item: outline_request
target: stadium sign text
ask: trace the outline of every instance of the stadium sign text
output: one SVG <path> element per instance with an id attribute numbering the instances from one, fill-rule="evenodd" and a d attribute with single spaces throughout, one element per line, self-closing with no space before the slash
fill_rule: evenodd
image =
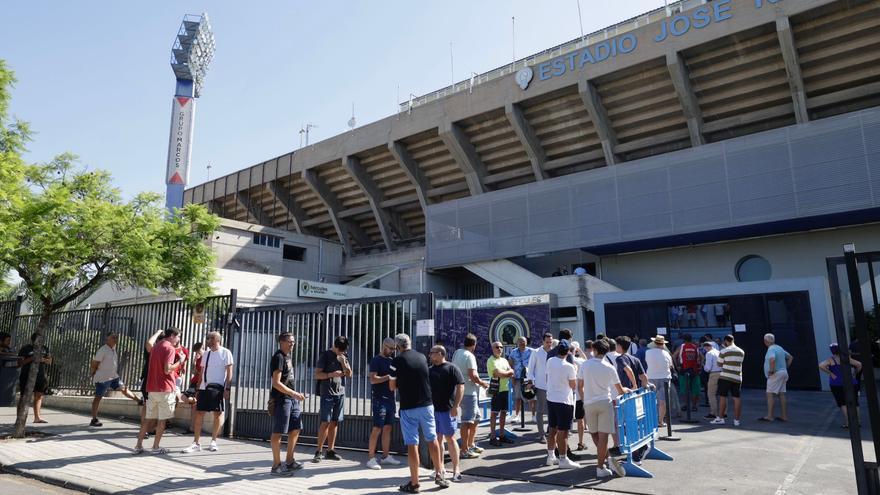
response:
<path id="1" fill-rule="evenodd" d="M 597 43 L 537 65 L 535 72 L 539 81 L 543 81 L 582 69 L 588 64 L 594 64 L 636 51 L 639 45 L 639 37 L 633 33 L 626 34 Z M 718 0 L 693 9 L 668 17 L 659 23 L 659 32 L 651 38 L 654 43 L 662 43 L 671 38 L 676 38 L 684 35 L 692 30 L 702 29 L 714 23 L 721 23 L 733 17 L 732 0 Z M 754 8 L 760 9 L 767 5 L 776 4 L 782 0 L 754 0 Z"/>

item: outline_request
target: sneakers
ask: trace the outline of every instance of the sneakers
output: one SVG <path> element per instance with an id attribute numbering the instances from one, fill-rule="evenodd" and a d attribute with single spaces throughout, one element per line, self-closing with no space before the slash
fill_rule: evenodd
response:
<path id="1" fill-rule="evenodd" d="M 155 448 L 150 451 L 150 454 L 155 455 L 163 455 L 168 454 L 171 452 L 170 451 L 164 448 Z"/>
<path id="2" fill-rule="evenodd" d="M 133 455 L 138 455 L 144 453 L 144 449 L 141 447 L 137 447 L 137 446 L 133 449 L 132 454 Z"/>
<path id="3" fill-rule="evenodd" d="M 472 459 L 479 458 L 479 454 L 478 454 L 471 449 L 466 449 L 468 450 L 463 450 L 460 454 L 460 458 L 463 459 Z"/>
<path id="4" fill-rule="evenodd" d="M 280 464 L 272 467 L 270 471 L 270 475 L 274 476 L 285 477 L 289 477 L 293 475 L 293 472 L 287 468 L 284 464 Z"/>
<path id="5" fill-rule="evenodd" d="M 321 451 L 316 451 L 312 460 L 313 463 L 320 463 L 323 458 L 324 457 Z"/>
<path id="6" fill-rule="evenodd" d="M 489 443 L 490 446 L 495 446 L 497 447 L 502 445 L 500 440 L 499 440 L 493 436 L 493 437 L 490 438 L 488 443 Z"/>
<path id="7" fill-rule="evenodd" d="M 303 468 L 304 464 L 299 462 L 295 460 L 294 459 L 291 463 L 287 463 L 285 466 L 288 471 L 292 472 Z"/>
<path id="8" fill-rule="evenodd" d="M 733 423 L 736 427 L 740 426 L 741 423 L 740 420 L 736 419 L 734 419 Z"/>
<path id="9" fill-rule="evenodd" d="M 448 488 L 451 484 L 445 479 L 444 479 L 443 475 L 439 473 L 436 473 L 434 479 L 435 484 L 437 485 L 442 489 Z"/>
<path id="10" fill-rule="evenodd" d="M 508 416 L 505 420 L 509 423 L 514 423 L 519 422 L 519 415 L 513 414 L 515 415 Z"/>
<path id="11" fill-rule="evenodd" d="M 717 417 L 711 421 L 710 420 L 710 424 L 717 425 L 723 425 L 727 422 L 726 421 L 724 418 L 720 417 Z"/>
<path id="12" fill-rule="evenodd" d="M 626 473 L 625 469 L 618 459 L 614 457 L 610 457 L 609 459 L 613 472 L 617 474 L 620 477 L 625 477 Z"/>
<path id="13" fill-rule="evenodd" d="M 377 458 L 373 457 L 374 458 L 370 458 L 366 464 L 366 467 L 370 469 L 377 470 L 383 469 L 382 468 Z"/>
<path id="14" fill-rule="evenodd" d="M 387 456 L 379 459 L 379 463 L 387 465 L 398 466 L 402 464 L 401 461 L 400 461 L 389 455 Z"/>
<path id="15" fill-rule="evenodd" d="M 324 457 L 324 458 L 328 460 L 340 461 L 343 459 L 333 450 L 328 450 Z"/>
<path id="16" fill-rule="evenodd" d="M 181 453 L 187 454 L 197 452 L 201 452 L 201 448 L 200 444 L 196 443 L 192 443 L 189 447 L 186 448 L 181 450 Z"/>
<path id="17" fill-rule="evenodd" d="M 548 466 L 552 466 L 557 465 L 559 464 L 559 460 L 556 456 L 552 454 L 548 454 L 545 464 Z"/>
<path id="18" fill-rule="evenodd" d="M 709 420 L 716 418 L 716 416 L 712 414 L 707 414 L 702 418 L 706 419 L 710 419 Z"/>
<path id="19" fill-rule="evenodd" d="M 91 427 L 101 427 L 104 425 L 96 418 L 92 418 L 89 425 Z"/>
<path id="20" fill-rule="evenodd" d="M 582 467 L 579 463 L 572 461 L 567 458 L 562 458 L 558 460 L 558 467 L 561 469 L 576 469 Z"/>
<path id="21" fill-rule="evenodd" d="M 604 467 L 599 467 L 601 468 L 597 468 L 597 478 L 603 478 L 612 477 L 613 475 L 612 471 Z"/>
<path id="22" fill-rule="evenodd" d="M 209 446 L 209 451 L 213 452 L 217 452 L 219 449 L 216 440 L 212 440 Z"/>
<path id="23" fill-rule="evenodd" d="M 462 474 L 459 472 L 454 472 L 451 479 L 455 482 L 462 482 L 463 480 Z"/>
<path id="24" fill-rule="evenodd" d="M 484 449 L 480 447 L 476 446 L 475 446 L 471 448 L 472 451 L 478 454 L 480 454 L 484 452 Z"/>
<path id="25" fill-rule="evenodd" d="M 406 493 L 419 493 L 420 489 L 420 485 L 414 485 L 410 482 L 407 482 L 406 484 L 399 486 L 399 491 Z"/>

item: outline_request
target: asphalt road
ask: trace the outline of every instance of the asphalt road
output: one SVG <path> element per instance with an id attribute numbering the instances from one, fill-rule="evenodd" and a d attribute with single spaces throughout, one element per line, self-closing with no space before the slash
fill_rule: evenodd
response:
<path id="1" fill-rule="evenodd" d="M 79 492 L 69 490 L 28 478 L 4 473 L 0 473 L 0 486 L 3 486 L 2 491 L 4 495 L 24 495 L 47 494 L 74 494 Z"/>

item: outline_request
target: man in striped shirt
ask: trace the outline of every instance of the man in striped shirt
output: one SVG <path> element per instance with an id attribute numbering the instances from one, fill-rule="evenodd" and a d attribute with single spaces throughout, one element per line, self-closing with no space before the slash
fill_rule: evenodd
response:
<path id="1" fill-rule="evenodd" d="M 744 357 L 744 351 L 735 345 L 733 335 L 727 334 L 723 340 L 723 347 L 720 351 L 716 364 L 721 367 L 721 371 L 718 382 L 719 408 L 718 415 L 710 424 L 722 425 L 726 423 L 727 399 L 728 394 L 733 395 L 734 407 L 734 426 L 740 426 L 741 410 L 741 403 L 740 394 L 742 382 L 742 365 Z"/>

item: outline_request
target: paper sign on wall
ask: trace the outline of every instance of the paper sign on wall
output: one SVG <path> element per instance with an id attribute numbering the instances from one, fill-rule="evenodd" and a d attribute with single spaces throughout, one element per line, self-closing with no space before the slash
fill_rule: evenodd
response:
<path id="1" fill-rule="evenodd" d="M 426 319 L 424 320 L 417 320 L 416 329 L 416 337 L 434 337 L 434 319 Z"/>
<path id="2" fill-rule="evenodd" d="M 665 327 L 657 327 L 657 335 L 667 335 L 667 328 Z"/>
<path id="3" fill-rule="evenodd" d="M 744 324 L 735 324 L 734 326 L 734 330 L 737 334 L 738 333 L 746 332 L 746 325 Z"/>

